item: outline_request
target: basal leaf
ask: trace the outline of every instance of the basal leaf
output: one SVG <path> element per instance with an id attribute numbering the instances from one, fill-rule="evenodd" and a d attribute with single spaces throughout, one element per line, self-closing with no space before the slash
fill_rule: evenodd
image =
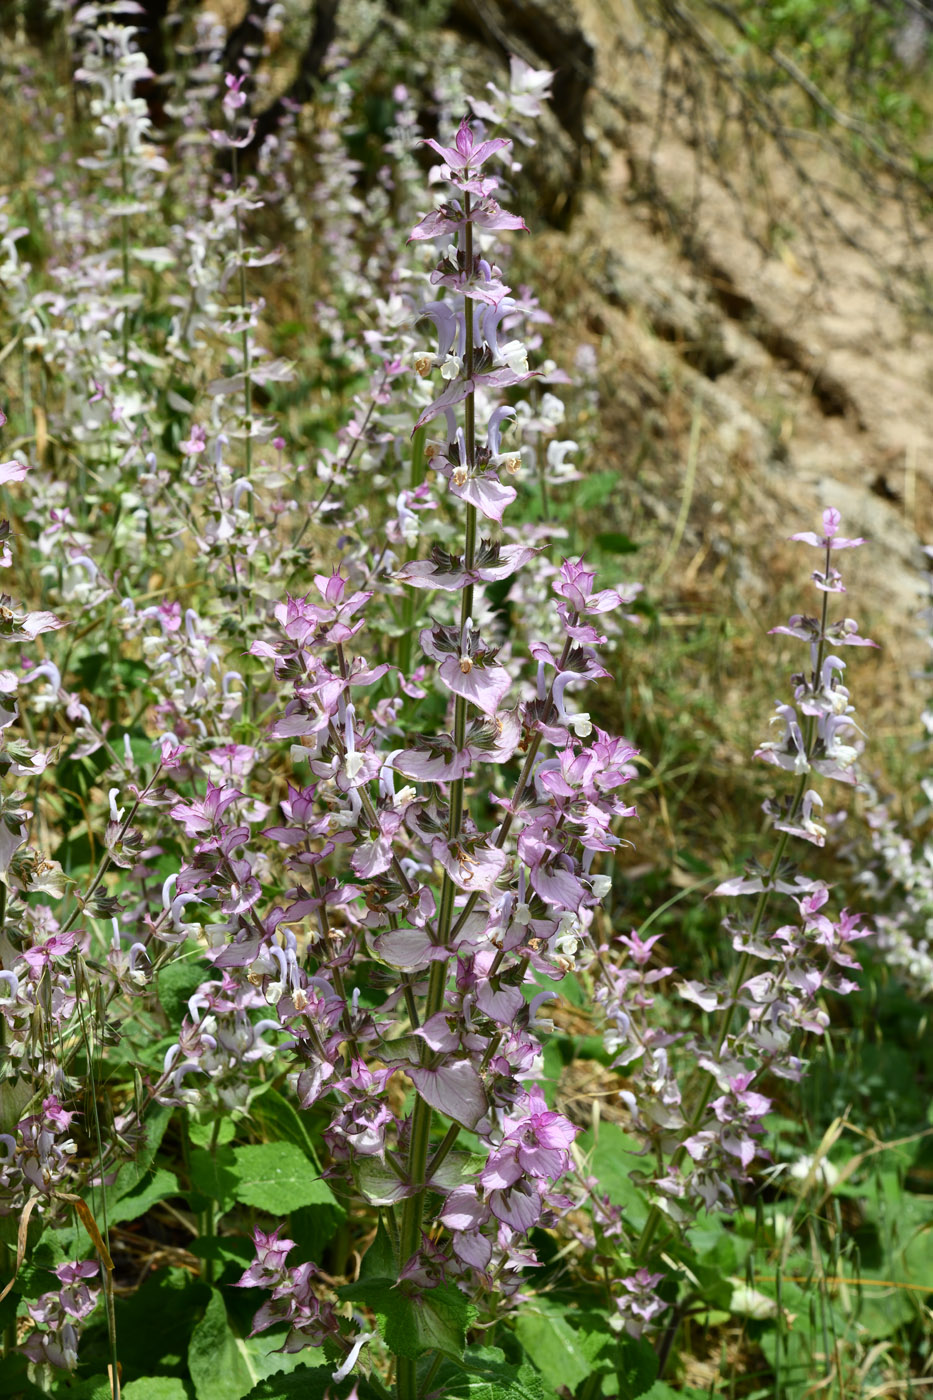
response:
<path id="1" fill-rule="evenodd" d="M 151 1272 L 134 1293 L 116 1299 L 116 1321 L 120 1360 L 128 1380 L 155 1375 L 180 1378 L 186 1375 L 188 1348 L 195 1321 L 210 1299 L 210 1289 L 184 1268 L 160 1268 Z M 108 1355 L 105 1320 L 100 1309 L 96 1317 L 97 1336 L 94 1343 L 97 1355 L 104 1357 Z M 81 1339 L 82 1354 L 86 1354 L 88 1340 Z"/>
<path id="2" fill-rule="evenodd" d="M 599 1179 L 601 1190 L 607 1193 L 612 1203 L 623 1207 L 628 1221 L 637 1228 L 644 1223 L 648 1209 L 644 1198 L 632 1180 L 630 1174 L 632 1170 L 645 1170 L 645 1158 L 636 1155 L 637 1143 L 623 1132 L 615 1123 L 601 1123 L 595 1148 L 593 1148 L 593 1136 L 590 1132 L 582 1136 L 579 1143 L 585 1152 L 590 1148 L 589 1171 Z"/>
<path id="3" fill-rule="evenodd" d="M 340 1210 L 332 1191 L 303 1151 L 294 1142 L 278 1142 L 239 1147 L 233 1150 L 236 1200 L 279 1216 L 305 1206 L 324 1205 Z"/>
<path id="4" fill-rule="evenodd" d="M 121 1387 L 121 1400 L 193 1400 L 194 1391 L 189 1383 L 178 1378 L 162 1376 L 155 1376 L 134 1380 Z"/>
<path id="5" fill-rule="evenodd" d="M 136 1188 L 120 1198 L 110 1210 L 108 1216 L 110 1224 L 138 1219 L 148 1211 L 150 1207 L 160 1201 L 179 1194 L 179 1187 L 175 1173 L 163 1168 L 158 1168 L 144 1179 Z"/>
<path id="6" fill-rule="evenodd" d="M 552 1306 L 542 1306 L 543 1300 L 535 1300 L 520 1312 L 515 1323 L 515 1332 L 526 1354 L 545 1378 L 560 1377 L 560 1382 L 572 1391 L 589 1376 L 593 1367 L 591 1359 L 580 1344 L 581 1339 L 575 1329 L 571 1327 L 559 1308 Z"/>
<path id="7" fill-rule="evenodd" d="M 307 1122 L 290 1101 L 273 1087 L 269 1086 L 256 1095 L 251 1101 L 250 1116 L 264 1132 L 265 1137 L 292 1143 L 301 1149 L 312 1162 L 319 1166 L 318 1155 L 307 1127 Z"/>
<path id="8" fill-rule="evenodd" d="M 189 1159 L 189 1173 L 192 1190 L 198 1195 L 217 1204 L 222 1210 L 227 1209 L 238 1196 L 239 1176 L 233 1148 L 226 1146 L 217 1148 L 212 1152 L 205 1148 L 196 1148 L 191 1151 Z"/>
<path id="9" fill-rule="evenodd" d="M 348 1400 L 355 1384 L 358 1400 L 377 1400 L 377 1392 L 364 1378 L 357 1376 L 349 1377 L 342 1383 L 335 1383 L 332 1379 L 332 1369 L 330 1365 L 325 1365 L 321 1354 L 321 1364 L 315 1369 L 309 1369 L 308 1353 L 303 1353 L 303 1365 L 288 1375 L 280 1375 L 263 1381 L 247 1394 L 246 1400 L 328 1400 Z"/>
<path id="10" fill-rule="evenodd" d="M 432 1289 L 414 1300 L 392 1278 L 377 1278 L 362 1278 L 357 1282 L 340 1289 L 341 1297 L 362 1302 L 374 1311 L 380 1332 L 391 1352 L 415 1361 L 424 1351 L 435 1350 L 458 1359 L 463 1353 L 469 1306 L 465 1296 L 452 1284 Z"/>
<path id="11" fill-rule="evenodd" d="M 466 1349 L 462 1360 L 455 1364 L 448 1363 L 439 1373 L 443 1394 L 451 1400 L 545 1400 L 554 1392 L 546 1388 L 539 1373 L 531 1364 L 526 1362 L 516 1366 L 506 1362 L 504 1354 L 499 1348 L 486 1346 L 473 1346 Z"/>
<path id="12" fill-rule="evenodd" d="M 265 1334 L 250 1338 L 239 1337 L 231 1327 L 220 1290 L 214 1289 L 204 1316 L 194 1329 L 188 1349 L 188 1367 L 197 1400 L 241 1400 L 261 1381 L 280 1372 L 290 1372 L 308 1363 L 303 1357 L 278 1352 L 284 1337 Z"/>

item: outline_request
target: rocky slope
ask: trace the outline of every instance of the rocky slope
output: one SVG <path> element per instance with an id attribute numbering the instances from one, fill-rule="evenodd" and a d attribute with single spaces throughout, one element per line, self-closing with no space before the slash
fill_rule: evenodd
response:
<path id="1" fill-rule="evenodd" d="M 596 71 L 585 109 L 585 128 L 600 167 L 597 185 L 584 194 L 567 233 L 539 235 L 536 251 L 554 274 L 552 297 L 577 334 L 597 346 L 603 387 L 603 455 L 620 473 L 618 521 L 655 522 L 661 542 L 673 529 L 686 487 L 692 493 L 686 527 L 669 580 L 689 608 L 713 597 L 714 584 L 729 582 L 736 606 L 748 615 L 761 613 L 783 580 L 799 576 L 800 559 L 782 541 L 830 503 L 842 509 L 847 530 L 870 539 L 848 570 L 853 611 L 884 637 L 885 657 L 873 671 L 890 727 L 916 724 L 916 696 L 904 721 L 898 715 L 914 669 L 927 658 L 915 617 L 924 594 L 920 544 L 933 538 L 933 470 L 929 450 L 933 428 L 933 322 L 921 303 L 921 275 L 931 240 L 922 225 L 905 230 L 903 205 L 895 199 L 868 201 L 836 156 L 800 142 L 805 180 L 763 142 L 757 167 L 723 140 L 716 165 L 697 134 L 689 62 L 664 73 L 663 41 L 628 0 L 574 0 L 577 22 L 591 45 Z M 692 431 L 695 451 L 692 473 L 686 472 Z"/>

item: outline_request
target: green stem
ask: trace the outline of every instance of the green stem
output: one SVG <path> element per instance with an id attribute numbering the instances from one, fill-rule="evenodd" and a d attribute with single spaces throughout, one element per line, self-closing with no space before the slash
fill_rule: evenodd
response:
<path id="1" fill-rule="evenodd" d="M 92 1008 L 90 998 L 91 989 L 83 959 L 76 952 L 72 959 L 76 997 L 76 1004 L 85 1052 L 91 1116 L 93 1120 L 98 1158 L 98 1170 L 102 1183 L 105 1175 L 105 1160 L 97 1095 L 98 1084 L 89 1021 Z M 101 1236 L 106 1250 L 100 1257 L 110 1358 L 112 1400 L 120 1400 L 120 1387 L 114 1294 L 106 1191 L 102 1186 L 98 1207 L 101 1223 Z M 87 997 L 87 1006 L 82 1002 L 82 997 Z"/>
<path id="2" fill-rule="evenodd" d="M 510 811 L 505 814 L 494 843 L 495 848 L 502 849 L 508 837 L 518 804 L 531 778 L 542 739 L 541 731 L 537 731 L 530 741 L 523 766 L 510 802 Z M 470 895 L 451 931 L 451 941 L 456 938 L 472 912 L 479 897 L 476 893 Z M 573 645 L 572 639 L 568 637 L 557 665 L 555 677 L 566 667 Z M 553 680 L 546 698 L 545 713 L 549 710 L 553 692 Z M 497 971 L 502 959 L 500 953 L 491 972 Z M 577 615 L 575 611 L 571 618 L 572 625 L 577 621 Z"/>
<path id="3" fill-rule="evenodd" d="M 416 1192 L 405 1201 L 400 1232 L 400 1267 L 404 1265 L 420 1246 L 426 1190 L 425 1186 L 432 1116 L 431 1106 L 419 1094 L 413 1111 L 408 1174 Z M 442 884 L 438 915 L 438 943 L 449 948 L 456 894 L 455 884 L 445 869 Z M 449 962 L 446 957 L 431 964 L 425 1018 L 426 1022 L 443 1007 Z M 448 842 L 457 841 L 462 828 L 464 780 L 460 778 L 449 786 Z M 399 1400 L 417 1400 L 418 1387 L 415 1364 L 400 1355 L 397 1364 L 396 1394 Z M 475 351 L 471 299 L 464 297 L 465 342 L 464 377 L 472 379 Z M 465 400 L 464 424 L 466 461 L 471 467 L 475 459 L 475 397 L 471 392 Z M 475 566 L 477 511 L 469 504 L 466 509 L 464 567 L 469 571 Z M 473 268 L 473 237 L 470 196 L 464 194 L 464 257 L 468 277 Z M 464 748 L 467 717 L 467 701 L 456 695 L 454 707 L 454 739 L 457 750 Z M 473 587 L 467 584 L 462 593 L 460 619 L 461 633 L 472 617 Z"/>
<path id="4" fill-rule="evenodd" d="M 756 906 L 748 937 L 748 942 L 754 942 L 760 930 L 776 877 L 789 841 L 789 832 L 785 830 L 780 833 Z M 733 974 L 716 1041 L 715 1054 L 720 1054 L 731 1030 L 738 994 L 747 977 L 753 954 L 744 952 Z M 805 771 L 800 775 L 786 821 L 787 827 L 792 825 L 801 808 L 806 790 L 817 734 L 816 716 L 807 716 L 804 749 L 807 761 Z M 637 1265 L 643 1261 L 664 1215 L 656 1205 L 651 1207 L 633 1256 Z M 685 1137 L 692 1136 L 699 1128 L 716 1085 L 713 1075 L 709 1075 L 687 1125 Z M 828 593 L 824 590 L 823 595 L 820 634 L 811 682 L 814 693 L 818 690 L 825 651 L 825 637 L 828 615 Z M 673 1154 L 670 1164 L 675 1169 L 687 1153 L 682 1143 Z M 831 549 L 827 547 L 825 569 L 828 575 L 831 565 Z"/>
<path id="5" fill-rule="evenodd" d="M 4 1359 L 12 1356 L 16 1348 L 17 1334 L 16 1317 L 14 1313 L 4 1325 L 2 1355 Z M 12 1278 L 15 1267 L 15 1252 L 4 1244 L 3 1249 L 3 1256 L 5 1260 L 3 1275 L 5 1279 Z"/>
<path id="6" fill-rule="evenodd" d="M 444 1161 L 456 1142 L 460 1131 L 459 1124 L 453 1123 L 439 1146 L 432 1157 L 426 1168 L 426 1179 L 430 1180 Z"/>
<path id="7" fill-rule="evenodd" d="M 398 652 L 398 664 L 401 677 L 410 675 L 414 642 L 414 627 L 417 604 L 415 588 L 408 587 L 404 596 L 402 615 L 402 633 L 399 639 Z M 424 426 L 416 430 L 413 439 L 411 469 L 411 488 L 413 492 L 425 480 L 425 447 L 427 428 Z M 410 562 L 417 554 L 417 549 L 413 547 L 408 550 L 406 558 Z"/>
<path id="8" fill-rule="evenodd" d="M 715 1056 L 719 1055 L 731 1029 L 738 993 L 746 979 L 752 955 L 747 952 L 742 955 L 733 974 L 716 1041 Z M 759 932 L 772 890 L 771 883 L 780 865 L 789 837 L 787 832 L 782 832 L 765 878 L 765 888 L 760 892 L 749 933 L 749 941 L 753 941 Z M 656 1206 L 651 1207 L 634 1254 L 636 1265 L 644 1260 L 664 1213 Z M 698 1130 L 716 1086 L 716 1080 L 709 1074 L 687 1125 L 685 1136 L 690 1137 Z M 806 775 L 802 775 L 791 811 L 791 819 L 798 809 L 806 786 Z M 686 1154 L 686 1147 L 681 1143 L 673 1154 L 670 1163 L 671 1169 L 676 1169 Z"/>
<path id="9" fill-rule="evenodd" d="M 124 298 L 122 322 L 122 348 L 125 373 L 129 343 L 129 309 L 126 301 L 129 295 L 130 276 L 129 271 L 129 254 L 127 216 L 125 206 L 128 201 L 128 182 L 125 143 L 126 139 L 125 130 L 121 129 L 120 134 L 119 147 L 121 194 L 124 205 L 120 218 L 122 287 Z"/>
<path id="10" fill-rule="evenodd" d="M 248 323 L 240 333 L 244 380 L 245 450 L 245 476 L 249 479 L 251 475 L 252 457 L 252 436 L 251 347 Z M 243 248 L 242 226 L 239 203 L 235 204 L 235 224 L 241 318 L 247 320 L 246 281 Z M 237 149 L 234 145 L 231 149 L 232 159 L 232 177 L 234 198 L 238 202 L 239 182 Z M 254 518 L 253 492 L 248 491 L 250 520 Z"/>

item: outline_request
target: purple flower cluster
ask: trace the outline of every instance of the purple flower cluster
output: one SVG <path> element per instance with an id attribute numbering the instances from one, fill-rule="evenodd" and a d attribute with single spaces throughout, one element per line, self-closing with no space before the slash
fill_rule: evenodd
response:
<path id="1" fill-rule="evenodd" d="M 89 1285 L 87 1281 L 97 1276 L 99 1269 L 95 1262 L 72 1262 L 58 1266 L 54 1272 L 62 1286 L 58 1291 L 47 1292 L 34 1302 L 27 1304 L 28 1317 L 35 1327 L 20 1347 L 25 1356 L 37 1364 L 48 1364 L 66 1370 L 73 1370 L 76 1365 L 78 1342 L 81 1326 L 96 1308 L 100 1290 Z"/>
<path id="2" fill-rule="evenodd" d="M 529 1230 L 551 1222 L 573 1202 L 556 1188 L 570 1167 L 574 1125 L 548 1106 L 538 1085 L 538 979 L 557 980 L 573 965 L 609 882 L 593 872 L 593 861 L 621 845 L 615 823 L 633 814 L 620 792 L 634 775 L 632 746 L 600 730 L 569 696 L 608 674 L 598 658 L 603 616 L 630 605 L 635 588 L 595 589 L 593 571 L 569 558 L 550 576 L 554 603 L 548 632 L 528 641 L 536 678 L 523 692 L 486 615 L 484 585 L 510 578 L 536 558 L 538 550 L 478 535 L 479 514 L 497 525 L 516 492 L 499 474 L 511 466 L 499 435 L 512 410 L 494 396 L 531 376 L 521 347 L 498 339 L 510 289 L 473 241 L 495 230 L 523 227 L 492 198 L 498 182 L 482 168 L 509 144 L 504 139 L 480 140 L 465 120 L 451 146 L 431 143 L 460 196 L 418 222 L 415 240 L 450 239 L 430 280 L 458 299 L 421 309 L 439 332 L 438 354 L 415 362 L 420 376 L 437 370 L 445 387 L 420 413 L 416 427 L 441 422 L 446 432 L 428 454 L 451 504 L 465 510 L 463 547 L 400 566 L 397 582 L 434 596 L 439 612 L 419 633 L 422 657 L 408 675 L 365 656 L 373 592 L 338 571 L 315 578 L 315 592 L 277 605 L 278 638 L 253 642 L 252 650 L 293 686 L 293 697 L 270 731 L 310 768 L 311 782 L 289 789 L 280 824 L 264 828 L 295 882 L 278 908 L 263 915 L 253 897 L 262 858 L 245 825 L 229 821 L 243 795 L 211 788 L 204 803 L 176 805 L 174 815 L 199 837 L 197 861 L 180 873 L 177 886 L 215 903 L 225 918 L 226 944 L 211 955 L 216 964 L 262 988 L 298 1058 L 295 1088 L 301 1105 L 331 1103 L 328 1143 L 334 1167 L 371 1203 L 397 1210 L 400 1275 L 421 1287 L 447 1280 L 503 1302 L 519 1288 Z M 447 698 L 448 728 L 431 734 L 400 726 L 397 702 L 370 699 L 390 678 L 398 696 L 417 699 L 433 689 Z M 485 1165 L 465 1179 L 458 1128 L 470 1129 L 484 1146 Z M 428 1238 L 423 1213 L 427 1190 L 440 1196 L 436 1219 L 448 1233 Z M 416 1087 L 415 1107 L 405 1114 L 392 1087 L 400 1076 Z M 304 960 L 283 930 L 300 922 L 307 928 Z M 504 791 L 496 775 L 509 765 L 516 774 Z M 434 1115 L 446 1134 L 433 1140 Z"/>
<path id="3" fill-rule="evenodd" d="M 755 898 L 749 916 L 727 915 L 723 927 L 739 958 L 731 977 L 708 982 L 682 980 L 677 987 L 681 999 L 705 1012 L 710 1030 L 701 1035 L 664 1027 L 652 1013 L 658 985 L 668 982 L 674 968 L 657 963 L 658 936 L 620 935 L 613 942 L 613 951 L 624 955 L 618 964 L 603 951 L 592 967 L 598 982 L 596 997 L 608 1021 L 607 1044 L 629 1081 L 621 1096 L 631 1115 L 631 1127 L 660 1166 L 638 1177 L 655 1204 L 641 1237 L 632 1246 L 636 1259 L 645 1258 L 661 1220 L 679 1228 L 689 1224 L 699 1209 L 730 1211 L 754 1161 L 769 1158 L 762 1141 L 771 1100 L 760 1088 L 769 1074 L 796 1082 L 806 1070 L 798 1050 L 805 1034 L 822 1034 L 829 1024 L 824 1002 L 827 991 L 845 995 L 857 988 L 849 973 L 859 969 L 852 945 L 872 932 L 846 910 L 832 917 L 827 886 L 798 873 L 787 852 L 792 838 L 822 845 L 826 833 L 815 816 L 823 802 L 811 785 L 813 773 L 854 784 L 859 732 L 842 678 L 845 665 L 832 649 L 840 645 L 871 646 L 852 619 L 829 620 L 828 595 L 844 591 L 832 551 L 863 543 L 839 537 L 839 512 L 826 510 L 821 531 L 792 537 L 822 551 L 824 566 L 812 576 L 823 597 L 820 617 L 799 616 L 772 631 L 808 642 L 809 668 L 793 676 L 793 701 L 777 707 L 784 735 L 761 745 L 756 755 L 797 777 L 789 798 L 764 804 L 777 839 L 770 860 L 718 885 L 717 896 Z M 632 1300 L 637 1294 L 643 1323 L 651 1317 L 650 1291 L 658 1280 L 640 1271 L 641 1284 L 619 1298 L 622 1315 L 639 1314 Z M 782 922 L 775 920 L 770 907 L 780 899 L 796 913 Z"/>
<path id="4" fill-rule="evenodd" d="M 340 1337 L 339 1324 L 331 1304 L 313 1290 L 318 1271 L 313 1263 L 308 1262 L 296 1267 L 289 1267 L 286 1261 L 289 1254 L 295 1247 L 295 1241 L 279 1238 L 279 1230 L 267 1233 L 257 1228 L 253 1236 L 256 1253 L 255 1261 L 240 1278 L 238 1286 L 245 1288 L 264 1288 L 271 1295 L 254 1317 L 252 1335 L 287 1322 L 290 1330 L 282 1349 L 286 1352 L 300 1351 L 308 1346 L 322 1346 L 326 1340 Z"/>

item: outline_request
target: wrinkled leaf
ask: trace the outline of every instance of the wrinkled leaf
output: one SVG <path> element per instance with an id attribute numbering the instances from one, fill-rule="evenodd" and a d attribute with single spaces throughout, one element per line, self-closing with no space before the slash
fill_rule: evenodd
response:
<path id="1" fill-rule="evenodd" d="M 236 1199 L 242 1203 L 280 1216 L 305 1206 L 326 1205 L 340 1209 L 330 1188 L 302 1150 L 293 1143 L 282 1141 L 241 1147 L 233 1149 Z"/>
<path id="2" fill-rule="evenodd" d="M 277 1352 L 283 1338 L 262 1334 L 258 1337 L 244 1338 L 236 1335 L 230 1325 L 221 1293 L 214 1288 L 204 1316 L 194 1329 L 188 1349 L 188 1367 L 197 1400 L 242 1400 L 261 1380 L 280 1372 L 291 1372 L 301 1365 L 307 1365 L 307 1358 Z"/>

